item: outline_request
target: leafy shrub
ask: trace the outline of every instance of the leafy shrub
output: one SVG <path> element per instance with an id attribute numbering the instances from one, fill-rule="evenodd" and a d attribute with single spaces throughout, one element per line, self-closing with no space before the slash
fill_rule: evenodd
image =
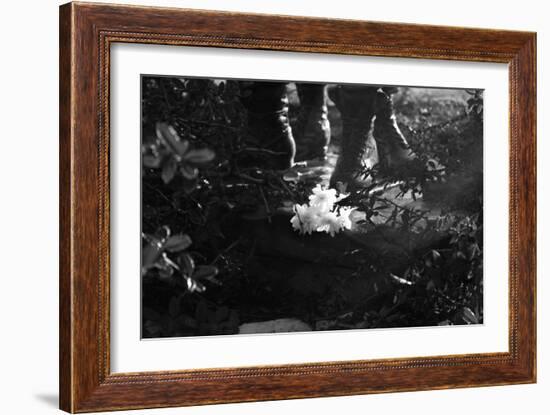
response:
<path id="1" fill-rule="evenodd" d="M 153 77 L 142 77 L 142 231 L 143 337 L 162 337 L 237 333 L 240 323 L 296 316 L 318 330 L 479 323 L 483 321 L 483 264 L 482 165 L 483 99 L 480 91 L 470 91 L 469 101 L 453 107 L 456 114 L 449 119 L 450 110 L 432 105 L 429 118 L 405 91 L 397 101 L 398 120 L 418 157 L 413 164 L 384 176 L 375 167 L 359 172 L 371 184 L 334 202 L 333 210 L 347 212 L 352 208 L 362 217 L 355 225 L 373 241 L 359 241 L 347 232 L 334 232 L 334 239 L 325 234 L 301 235 L 291 229 L 292 206 L 307 204 L 318 178 L 290 171 L 283 175 L 261 167 L 258 156 L 262 152 L 246 134 L 246 112 L 240 102 L 238 83 L 231 81 Z M 308 260 L 278 255 L 279 249 L 297 255 L 301 246 L 326 243 L 326 237 L 339 247 L 338 263 L 324 264 L 322 258 Z M 403 195 L 439 201 L 440 214 L 399 203 Z M 384 198 L 384 185 L 399 183 L 395 199 Z"/>

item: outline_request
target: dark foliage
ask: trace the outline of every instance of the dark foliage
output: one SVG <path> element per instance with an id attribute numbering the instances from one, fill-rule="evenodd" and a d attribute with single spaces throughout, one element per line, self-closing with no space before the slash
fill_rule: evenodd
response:
<path id="1" fill-rule="evenodd" d="M 360 172 L 371 184 L 338 203 L 355 207 L 362 217 L 357 224 L 364 238 L 354 234 L 298 236 L 290 227 L 289 214 L 294 203 L 305 203 L 317 178 L 290 171 L 285 174 L 261 168 L 254 160 L 264 151 L 246 139 L 246 112 L 241 104 L 237 82 L 159 77 L 142 77 L 142 230 L 143 338 L 237 333 L 240 324 L 294 316 L 317 330 L 357 328 L 421 326 L 480 323 L 483 319 L 482 218 L 482 160 L 483 102 L 480 91 L 473 91 L 467 103 L 454 103 L 456 115 L 426 99 L 431 106 L 423 116 L 423 103 L 402 93 L 397 100 L 399 121 L 418 157 L 414 164 L 384 176 L 374 168 Z M 404 195 L 438 201 L 439 213 L 399 203 Z M 384 188 L 389 183 L 399 183 L 392 198 L 386 198 Z M 319 255 L 320 249 L 330 253 L 339 247 L 334 259 Z"/>

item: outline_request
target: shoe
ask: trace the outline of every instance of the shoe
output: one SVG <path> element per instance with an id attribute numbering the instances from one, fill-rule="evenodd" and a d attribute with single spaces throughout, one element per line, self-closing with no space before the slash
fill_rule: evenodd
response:
<path id="1" fill-rule="evenodd" d="M 397 123 L 391 94 L 386 92 L 385 90 L 379 89 L 376 95 L 376 115 L 374 120 L 373 135 L 377 144 L 379 160 L 381 170 L 386 170 L 390 171 L 395 168 L 399 168 L 417 158 L 402 133 Z"/>

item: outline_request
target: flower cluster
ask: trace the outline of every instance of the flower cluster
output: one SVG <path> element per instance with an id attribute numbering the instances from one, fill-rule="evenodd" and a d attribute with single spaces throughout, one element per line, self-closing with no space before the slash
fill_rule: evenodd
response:
<path id="1" fill-rule="evenodd" d="M 308 204 L 298 204 L 294 205 L 294 209 L 295 214 L 290 221 L 294 230 L 298 231 L 301 234 L 312 234 L 312 232 L 326 232 L 332 236 L 344 229 L 351 229 L 351 224 L 350 215 L 354 208 L 344 207 L 337 207 L 335 204 L 348 196 L 343 194 L 337 195 L 336 189 L 325 189 L 319 183 L 312 191 Z"/>

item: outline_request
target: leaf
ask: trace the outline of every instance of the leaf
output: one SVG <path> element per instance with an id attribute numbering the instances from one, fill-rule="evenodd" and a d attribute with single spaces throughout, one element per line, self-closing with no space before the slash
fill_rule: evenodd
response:
<path id="1" fill-rule="evenodd" d="M 193 275 L 195 271 L 195 264 L 193 259 L 190 254 L 186 253 L 184 253 L 179 256 L 178 262 L 181 266 L 183 272 L 189 277 Z"/>
<path id="2" fill-rule="evenodd" d="M 190 292 L 204 292 L 207 288 L 202 284 L 192 278 L 188 277 L 186 279 L 187 287 Z"/>
<path id="3" fill-rule="evenodd" d="M 184 250 L 188 248 L 192 243 L 191 238 L 186 234 L 179 234 L 173 236 L 169 238 L 165 245 L 165 249 L 171 252 L 179 252 Z"/>
<path id="4" fill-rule="evenodd" d="M 339 193 L 343 194 L 346 193 L 347 188 L 348 184 L 340 181 L 339 180 L 336 184 L 336 189 L 337 189 Z"/>
<path id="5" fill-rule="evenodd" d="M 433 291 L 435 288 L 435 283 L 433 279 L 430 279 L 426 286 L 426 290 L 429 291 Z"/>
<path id="6" fill-rule="evenodd" d="M 150 168 L 159 168 L 163 157 L 154 155 L 148 154 L 142 156 L 143 164 L 144 166 Z"/>
<path id="7" fill-rule="evenodd" d="M 170 227 L 165 225 L 156 230 L 154 237 L 163 243 L 164 243 L 166 239 L 170 237 L 171 233 Z"/>
<path id="8" fill-rule="evenodd" d="M 175 153 L 181 157 L 183 157 L 187 151 L 189 147 L 189 142 L 186 140 L 181 140 L 175 129 L 171 126 L 165 123 L 156 123 L 156 129 L 157 137 L 171 149 Z"/>
<path id="9" fill-rule="evenodd" d="M 159 271 L 159 277 L 162 279 L 167 280 L 171 278 L 174 272 L 174 269 L 171 267 L 167 267 L 163 268 L 160 268 Z"/>
<path id="10" fill-rule="evenodd" d="M 389 275 L 392 279 L 395 282 L 399 284 L 406 285 L 413 285 L 413 282 L 400 277 L 392 273 L 389 274 Z"/>
<path id="11" fill-rule="evenodd" d="M 155 263 L 162 253 L 163 249 L 161 248 L 163 247 L 156 244 L 147 244 L 142 250 L 142 268 L 147 271 Z"/>
<path id="12" fill-rule="evenodd" d="M 476 257 L 480 255 L 481 253 L 481 251 L 477 243 L 472 243 L 474 244 L 469 245 L 467 249 L 468 253 L 468 259 L 471 261 Z"/>
<path id="13" fill-rule="evenodd" d="M 211 161 L 215 158 L 215 154 L 212 150 L 206 148 L 191 150 L 186 153 L 184 158 L 187 162 L 195 164 L 203 164 L 207 163 Z"/>
<path id="14" fill-rule="evenodd" d="M 217 275 L 219 271 L 217 267 L 208 265 L 199 265 L 201 266 L 197 266 L 195 271 L 193 275 L 193 278 L 198 280 L 203 279 L 209 279 Z"/>
<path id="15" fill-rule="evenodd" d="M 378 313 L 380 317 L 381 318 L 385 318 L 391 312 L 392 308 L 384 305 L 379 311 Z"/>
<path id="16" fill-rule="evenodd" d="M 169 267 L 173 268 L 177 270 L 180 270 L 180 268 L 177 263 L 176 263 L 170 259 L 166 253 L 167 252 L 163 252 L 162 257 L 161 257 L 165 267 Z"/>
<path id="17" fill-rule="evenodd" d="M 468 307 L 463 307 L 461 311 L 461 318 L 468 324 L 478 324 L 479 322 L 478 318 L 476 316 L 472 310 Z"/>
<path id="18" fill-rule="evenodd" d="M 168 183 L 173 179 L 177 170 L 177 164 L 176 160 L 172 157 L 169 157 L 167 161 L 164 164 L 162 170 L 162 178 L 163 182 L 167 184 Z"/>
<path id="19" fill-rule="evenodd" d="M 198 177 L 199 172 L 197 168 L 190 165 L 182 165 L 180 169 L 180 171 L 184 178 L 188 180 L 192 180 Z"/>
<path id="20" fill-rule="evenodd" d="M 198 181 L 197 179 L 192 179 L 194 180 L 184 180 L 183 187 L 184 192 L 187 194 L 189 194 L 193 192 L 197 187 Z"/>
<path id="21" fill-rule="evenodd" d="M 286 172 L 285 172 L 283 176 L 283 180 L 289 182 L 298 182 L 300 177 L 300 173 L 295 171 L 296 170 L 290 170 Z"/>
<path id="22" fill-rule="evenodd" d="M 436 266 L 441 262 L 441 255 L 438 251 L 434 250 L 431 250 L 425 257 L 425 263 L 427 267 L 431 267 Z"/>

